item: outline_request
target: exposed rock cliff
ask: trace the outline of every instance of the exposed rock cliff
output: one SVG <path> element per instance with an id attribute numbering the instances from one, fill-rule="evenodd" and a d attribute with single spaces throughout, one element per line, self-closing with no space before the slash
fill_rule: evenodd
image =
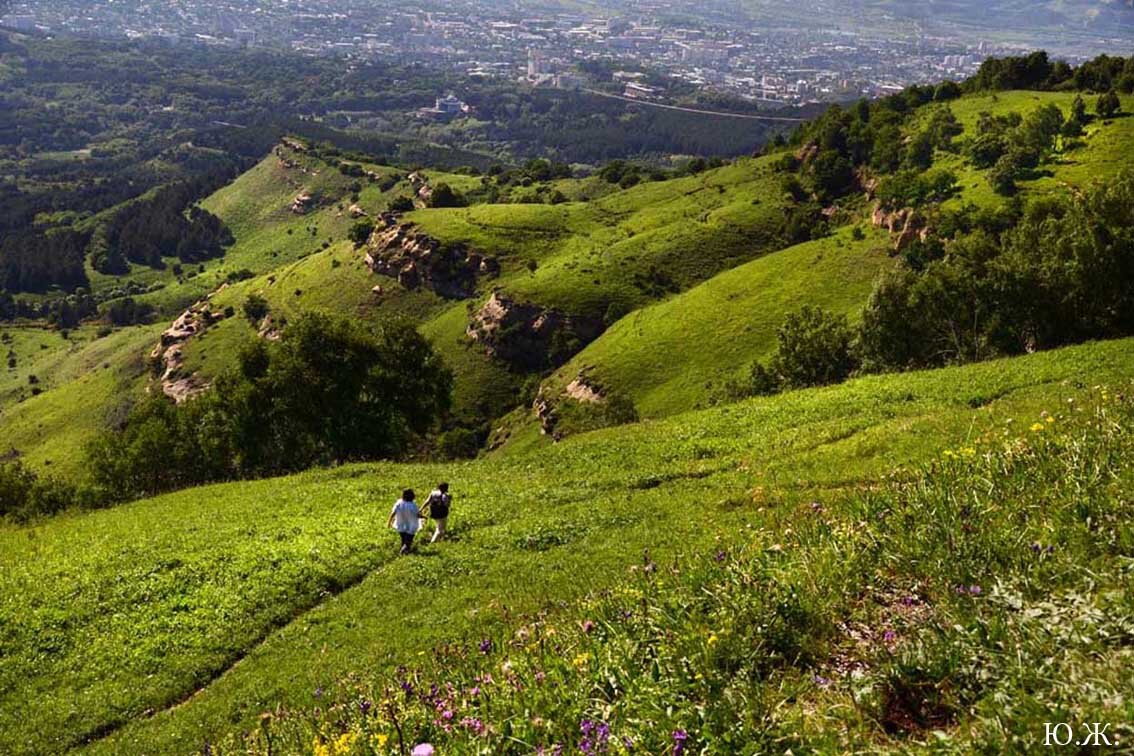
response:
<path id="1" fill-rule="evenodd" d="M 585 318 L 530 304 L 518 303 L 499 291 L 493 293 L 475 315 L 467 330 L 470 338 L 483 344 L 490 355 L 527 370 L 539 370 L 560 365 L 600 335 L 604 327 L 600 318 Z"/>
<path id="2" fill-rule="evenodd" d="M 872 216 L 872 223 L 877 228 L 886 228 L 894 237 L 894 250 L 899 252 L 905 249 L 915 240 L 925 241 L 931 232 L 923 215 L 912 208 L 905 208 L 888 213 L 880 204 L 875 206 Z"/>
<path id="3" fill-rule="evenodd" d="M 412 223 L 396 224 L 378 228 L 372 235 L 367 244 L 366 263 L 375 273 L 395 278 L 408 289 L 427 288 L 443 297 L 456 299 L 467 298 L 474 292 L 478 278 L 484 276 L 496 276 L 499 272 L 499 265 L 495 259 L 475 252 L 462 245 L 443 245 L 437 240 L 415 229 Z"/>
<path id="4" fill-rule="evenodd" d="M 179 316 L 162 334 L 159 342 L 151 352 L 151 359 L 155 361 L 160 372 L 159 379 L 162 392 L 176 402 L 180 403 L 208 388 L 208 384 L 193 374 L 183 375 L 182 370 L 184 362 L 183 347 L 188 340 L 204 331 L 212 325 L 226 317 L 225 312 L 214 312 L 206 299 L 194 304 Z"/>

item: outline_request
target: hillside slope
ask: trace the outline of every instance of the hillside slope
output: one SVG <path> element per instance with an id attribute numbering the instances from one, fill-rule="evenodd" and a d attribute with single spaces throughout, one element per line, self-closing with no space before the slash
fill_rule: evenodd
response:
<path id="1" fill-rule="evenodd" d="M 600 416 L 602 401 L 589 405 L 566 392 L 577 378 L 600 395 L 629 399 L 639 417 L 660 417 L 723 399 L 723 384 L 742 375 L 754 361 L 768 359 L 775 346 L 776 332 L 787 314 L 809 304 L 857 319 L 888 257 L 896 259 L 892 236 L 881 229 L 872 229 L 858 242 L 847 225 L 830 237 L 792 247 L 731 270 L 659 304 L 637 310 L 613 326 L 542 383 L 541 393 L 548 406 L 513 413 L 498 429 L 494 443 L 523 447 L 539 441 L 540 430 L 562 435 L 611 422 Z M 1095 120 L 1087 126 L 1080 145 L 1062 153 L 1054 163 L 1021 183 L 1019 197 L 1026 200 L 1043 196 L 1066 197 L 1111 178 L 1130 165 L 1125 153 L 1134 146 L 1134 118 L 1123 116 L 1109 121 Z M 980 115 L 1026 114 L 1052 103 L 1068 114 L 1076 93 L 1009 91 L 967 96 L 947 104 L 962 130 L 958 142 L 974 135 Z M 1006 207 L 1010 199 L 993 192 L 986 169 L 974 169 L 959 152 L 936 151 L 933 167 L 953 172 L 958 178 L 956 193 L 941 206 L 952 211 L 972 206 L 989 211 Z M 934 110 L 928 108 L 905 128 L 914 134 Z M 1134 98 L 1122 99 L 1127 112 L 1134 106 Z M 869 228 L 870 219 L 863 217 L 859 229 Z"/>
<path id="2" fill-rule="evenodd" d="M 960 443 L 1009 437 L 1047 413 L 1059 416 L 1097 385 L 1129 383 L 1134 340 L 1096 343 L 1001 361 L 920 373 L 879 376 L 576 437 L 530 454 L 451 465 L 358 465 L 272 480 L 209 486 L 93 513 L 57 518 L 30 529 L 0 529 L 0 644 L 0 749 L 13 753 L 87 745 L 92 752 L 163 752 L 192 750 L 250 724 L 268 706 L 314 706 L 334 682 L 358 670 L 389 670 L 446 641 L 474 639 L 513 615 L 611 584 L 647 549 L 660 561 L 679 549 L 710 549 L 716 532 L 762 525 L 765 514 L 877 480 L 902 465 L 919 464 Z M 458 496 L 453 541 L 399 561 L 381 524 L 391 500 L 405 484 L 423 488 L 442 477 L 452 481 Z"/>

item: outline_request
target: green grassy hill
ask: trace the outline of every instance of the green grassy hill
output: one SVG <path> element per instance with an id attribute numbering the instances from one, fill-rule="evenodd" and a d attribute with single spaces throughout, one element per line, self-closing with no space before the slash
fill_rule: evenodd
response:
<path id="1" fill-rule="evenodd" d="M 1062 421 L 1097 385 L 1128 385 L 1134 340 L 1097 343 L 1007 360 L 921 373 L 880 376 L 589 434 L 531 453 L 450 465 L 357 465 L 280 479 L 204 487 L 88 514 L 57 517 L 34 527 L 0 529 L 0 631 L 5 652 L 0 664 L 0 750 L 16 753 L 80 746 L 94 752 L 165 752 L 194 750 L 250 725 L 269 707 L 313 707 L 348 675 L 392 670 L 449 641 L 479 638 L 524 613 L 615 584 L 646 548 L 661 563 L 679 551 L 709 550 L 722 532 L 769 527 L 801 501 L 832 501 L 844 490 L 868 488 L 902 466 L 920 466 L 955 446 L 1014 438 L 1048 413 Z M 383 520 L 394 495 L 405 484 L 424 488 L 440 477 L 453 481 L 458 498 L 453 542 L 423 549 L 421 558 L 397 560 Z"/>
<path id="2" fill-rule="evenodd" d="M 853 240 L 850 226 L 845 226 L 830 237 L 790 248 L 732 269 L 659 304 L 638 309 L 611 328 L 543 383 L 543 393 L 558 405 L 562 418 L 555 430 L 565 434 L 607 422 L 564 394 L 564 388 L 581 375 L 608 393 L 628 397 L 641 417 L 657 417 L 701 406 L 721 397 L 722 384 L 746 371 L 753 361 L 767 359 L 774 349 L 776 332 L 786 314 L 809 304 L 857 319 L 890 252 L 889 235 L 879 230 L 870 231 L 862 241 Z M 1079 146 L 1068 151 L 1033 179 L 1022 182 L 1021 196 L 1067 195 L 1111 178 L 1128 165 L 1124 151 L 1134 144 L 1134 119 L 1124 116 L 1108 121 L 1096 120 L 1089 124 Z M 963 129 L 958 141 L 973 134 L 980 114 L 1003 115 L 1014 112 L 1024 115 L 1050 102 L 1068 114 L 1076 94 L 1010 91 L 965 97 L 948 104 Z M 943 205 L 951 210 L 970 205 L 985 208 L 1001 207 L 1009 200 L 994 193 L 985 171 L 972 168 L 960 154 L 937 151 L 933 167 L 953 171 L 958 177 L 958 192 Z M 541 441 L 533 412 L 518 410 L 501 425 L 496 440 L 509 446 L 525 446 Z M 926 116 L 918 116 L 907 128 L 911 133 L 921 127 Z M 1134 107 L 1134 97 L 1122 100 L 1127 113 Z"/>

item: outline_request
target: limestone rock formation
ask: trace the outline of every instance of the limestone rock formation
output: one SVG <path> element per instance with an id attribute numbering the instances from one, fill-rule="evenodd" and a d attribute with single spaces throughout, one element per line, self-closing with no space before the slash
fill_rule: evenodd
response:
<path id="1" fill-rule="evenodd" d="M 603 329 L 602 318 L 586 318 L 531 304 L 518 303 L 500 291 L 495 291 L 476 314 L 467 329 L 468 337 L 482 344 L 490 355 L 524 369 L 539 370 L 560 365 L 600 335 Z"/>
<path id="2" fill-rule="evenodd" d="M 444 297 L 454 299 L 468 298 L 474 291 L 478 278 L 496 276 L 500 270 L 498 262 L 493 258 L 473 251 L 462 245 L 443 245 L 436 239 L 415 229 L 412 223 L 395 224 L 376 229 L 368 241 L 365 261 L 373 272 L 395 278 L 407 289 L 425 287 Z"/>
<path id="3" fill-rule="evenodd" d="M 151 353 L 151 359 L 155 361 L 160 371 L 159 381 L 164 394 L 179 403 L 207 389 L 208 384 L 200 380 L 194 375 L 181 375 L 184 362 L 183 346 L 190 339 L 226 317 L 223 312 L 214 312 L 206 299 L 196 303 L 181 314 L 161 335 L 160 340 Z"/>
<path id="4" fill-rule="evenodd" d="M 895 237 L 894 244 L 894 251 L 900 252 L 908 247 L 915 240 L 925 241 L 929 237 L 931 230 L 926 223 L 925 218 L 913 208 L 904 208 L 899 210 L 888 212 L 878 203 L 872 213 L 872 224 L 877 228 L 885 228 Z"/>

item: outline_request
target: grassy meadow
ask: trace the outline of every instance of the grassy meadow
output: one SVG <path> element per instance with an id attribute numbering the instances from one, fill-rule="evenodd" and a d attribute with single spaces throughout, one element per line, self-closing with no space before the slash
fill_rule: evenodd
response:
<path id="1" fill-rule="evenodd" d="M 721 534 L 776 531 L 786 512 L 817 497 L 825 501 L 878 483 L 899 469 L 922 466 L 947 449 L 1022 435 L 1047 413 L 1061 419 L 1101 385 L 1126 385 L 1134 340 L 1096 343 L 1008 360 L 929 372 L 864 378 L 835 387 L 799 392 L 578 436 L 548 449 L 450 465 L 355 465 L 284 478 L 197 488 L 103 511 L 59 517 L 35 526 L 0 530 L 3 655 L 0 659 L 0 750 L 17 753 L 82 746 L 93 752 L 185 752 L 252 727 L 266 707 L 311 708 L 355 672 L 372 677 L 417 662 L 441 645 L 503 631 L 517 615 L 559 606 L 600 588 L 617 586 L 647 548 L 656 561 L 711 548 Z M 398 560 L 384 519 L 398 489 L 409 484 L 423 489 L 442 477 L 451 480 L 458 497 L 453 541 Z"/>

